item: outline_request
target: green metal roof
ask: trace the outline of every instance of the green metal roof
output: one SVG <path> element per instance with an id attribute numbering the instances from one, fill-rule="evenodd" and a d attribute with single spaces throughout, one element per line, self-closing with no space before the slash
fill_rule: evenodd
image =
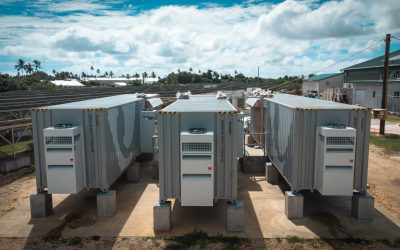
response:
<path id="1" fill-rule="evenodd" d="M 327 74 L 322 74 L 307 78 L 307 79 L 304 80 L 308 81 L 318 81 L 329 78 L 335 76 L 342 74 L 343 73 L 325 73 Z"/>
<path id="2" fill-rule="evenodd" d="M 384 65 L 384 55 L 383 55 L 367 61 L 342 69 L 345 70 L 352 70 L 357 69 L 370 68 L 383 67 Z M 389 54 L 389 66 L 400 65 L 400 49 Z"/>

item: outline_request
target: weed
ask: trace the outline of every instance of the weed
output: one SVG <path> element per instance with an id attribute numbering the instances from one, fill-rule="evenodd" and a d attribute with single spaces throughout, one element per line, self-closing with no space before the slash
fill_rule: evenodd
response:
<path id="1" fill-rule="evenodd" d="M 244 238 L 234 237 L 229 237 L 221 235 L 212 236 L 208 236 L 208 234 L 202 231 L 198 231 L 190 233 L 180 236 L 176 236 L 166 239 L 175 243 L 166 245 L 166 249 L 172 250 L 177 249 L 186 249 L 193 246 L 199 245 L 200 248 L 206 248 L 207 243 L 222 243 L 226 245 L 230 249 L 234 249 L 242 244 L 248 240 Z"/>
<path id="2" fill-rule="evenodd" d="M 70 239 L 69 238 L 68 245 L 73 246 L 83 245 L 82 244 L 82 240 L 84 240 L 80 237 L 74 237 Z"/>
<path id="3" fill-rule="evenodd" d="M 90 238 L 95 241 L 98 241 L 102 238 L 99 236 L 95 235 Z"/>
<path id="4" fill-rule="evenodd" d="M 304 239 L 302 239 L 297 236 L 292 236 L 287 239 L 289 243 L 293 243 L 291 244 L 298 243 L 303 243 L 304 241 Z"/>

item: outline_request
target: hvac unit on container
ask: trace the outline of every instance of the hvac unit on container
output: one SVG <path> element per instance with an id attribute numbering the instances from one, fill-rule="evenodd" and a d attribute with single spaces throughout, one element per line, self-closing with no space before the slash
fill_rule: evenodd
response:
<path id="1" fill-rule="evenodd" d="M 271 182 L 275 182 L 280 174 L 290 186 L 291 192 L 286 192 L 286 213 L 289 218 L 300 218 L 303 214 L 303 198 L 300 191 L 306 190 L 317 191 L 323 195 L 342 196 L 353 196 L 352 213 L 356 218 L 368 218 L 371 214 L 373 203 L 373 198 L 367 194 L 368 150 L 370 123 L 370 110 L 363 107 L 344 104 L 309 98 L 282 94 L 275 94 L 271 97 L 261 99 L 265 115 L 264 127 L 267 135 L 265 139 L 265 151 L 272 164 L 267 164 L 267 179 Z"/>
<path id="2" fill-rule="evenodd" d="M 152 148 L 148 149 L 146 140 L 151 142 L 155 127 L 154 121 L 149 124 L 147 116 L 154 117 L 154 105 L 160 106 L 161 102 L 156 96 L 149 96 L 134 94 L 121 95 L 63 104 L 34 109 L 32 113 L 32 122 L 34 142 L 37 193 L 31 197 L 31 209 L 32 217 L 46 217 L 52 210 L 52 201 L 51 194 L 77 194 L 83 189 L 98 189 L 102 191 L 97 197 L 98 205 L 98 216 L 103 217 L 112 216 L 115 212 L 115 191 L 109 191 L 110 186 L 119 178 L 141 153 L 152 152 Z M 143 123 L 147 126 L 144 130 Z"/>
<path id="3" fill-rule="evenodd" d="M 223 199 L 231 202 L 228 206 L 228 230 L 240 230 L 240 228 L 230 225 L 229 217 L 236 213 L 238 221 L 244 217 L 241 213 L 243 209 L 241 204 L 237 199 L 237 159 L 243 155 L 243 115 L 237 111 L 221 92 L 216 95 L 199 95 L 181 94 L 177 101 L 160 111 L 158 115 L 159 151 L 159 177 L 160 199 L 154 208 L 154 222 L 155 230 L 170 230 L 171 203 L 167 199 L 174 199 L 182 206 L 213 206 L 216 201 Z"/>

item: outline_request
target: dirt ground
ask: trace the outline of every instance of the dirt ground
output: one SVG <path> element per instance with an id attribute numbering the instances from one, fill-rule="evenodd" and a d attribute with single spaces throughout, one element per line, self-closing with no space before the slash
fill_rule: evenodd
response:
<path id="1" fill-rule="evenodd" d="M 32 240 L 24 238 L 0 238 L 0 249 L 68 249 L 77 249 L 138 249 L 278 249 L 297 249 L 319 249 L 323 250 L 340 249 L 347 249 L 351 250 L 358 249 L 400 249 L 400 242 L 354 240 L 344 240 L 308 239 L 306 240 L 294 237 L 286 239 L 242 239 L 238 238 L 218 239 L 203 239 L 195 241 L 187 241 L 192 238 L 174 239 L 169 239 L 136 237 L 103 238 L 95 236 L 90 238 L 74 238 L 52 239 L 34 239 Z"/>
<path id="2" fill-rule="evenodd" d="M 343 240 L 321 239 L 302 239 L 294 236 L 283 239 L 245 239 L 223 236 L 219 237 L 203 235 L 189 235 L 180 237 L 161 238 L 145 237 L 99 237 L 101 236 L 62 238 L 52 237 L 30 238 L 0 238 L 0 249 L 79 249 L 83 248 L 92 249 L 153 249 L 157 248 L 170 249 L 230 249 L 234 248 L 243 249 L 400 249 L 400 241 L 391 242 L 385 241 L 371 241 L 355 239 Z M 374 196 L 378 205 L 386 210 L 387 214 L 400 220 L 400 198 L 396 191 L 400 190 L 400 155 L 386 153 L 371 144 L 369 160 L 369 192 Z M 29 202 L 29 196 L 35 189 L 35 177 L 30 167 L 6 176 L 0 176 L 0 218 L 21 205 Z M 9 183 L 10 178 L 15 181 Z"/>
<path id="3" fill-rule="evenodd" d="M 369 191 L 375 198 L 377 203 L 390 213 L 392 215 L 398 219 L 400 219 L 400 197 L 398 193 L 400 190 L 400 153 L 385 153 L 382 149 L 370 144 L 369 165 L 368 181 L 369 187 Z"/>

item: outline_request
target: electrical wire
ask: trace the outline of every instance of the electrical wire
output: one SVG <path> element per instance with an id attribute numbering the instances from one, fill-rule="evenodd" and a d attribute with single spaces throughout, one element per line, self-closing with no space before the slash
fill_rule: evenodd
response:
<path id="1" fill-rule="evenodd" d="M 365 48 L 349 55 L 350 56 L 345 57 L 338 61 L 325 67 L 318 70 L 312 73 L 315 74 L 316 74 L 327 69 L 337 65 L 338 64 L 350 58 L 360 54 L 365 51 L 377 45 L 381 42 L 385 41 L 385 39 L 382 39 Z"/>
<path id="2" fill-rule="evenodd" d="M 391 36 L 391 37 L 397 40 L 400 40 L 400 39 L 392 35 Z"/>
<path id="3" fill-rule="evenodd" d="M 320 69 L 312 73 L 312 74 L 316 74 L 327 69 L 337 65 L 346 60 L 350 58 L 360 54 L 365 51 L 375 46 L 384 41 L 385 41 L 385 39 L 381 39 L 379 40 L 367 47 L 354 53 L 350 54 L 350 55 L 345 57 L 334 63 Z M 299 80 L 303 80 L 305 78 L 303 77 L 298 77 L 296 78 L 285 82 L 271 87 L 271 89 L 276 89 L 276 87 L 281 87 L 288 84 Z M 397 37 L 396 39 L 398 39 Z"/>

